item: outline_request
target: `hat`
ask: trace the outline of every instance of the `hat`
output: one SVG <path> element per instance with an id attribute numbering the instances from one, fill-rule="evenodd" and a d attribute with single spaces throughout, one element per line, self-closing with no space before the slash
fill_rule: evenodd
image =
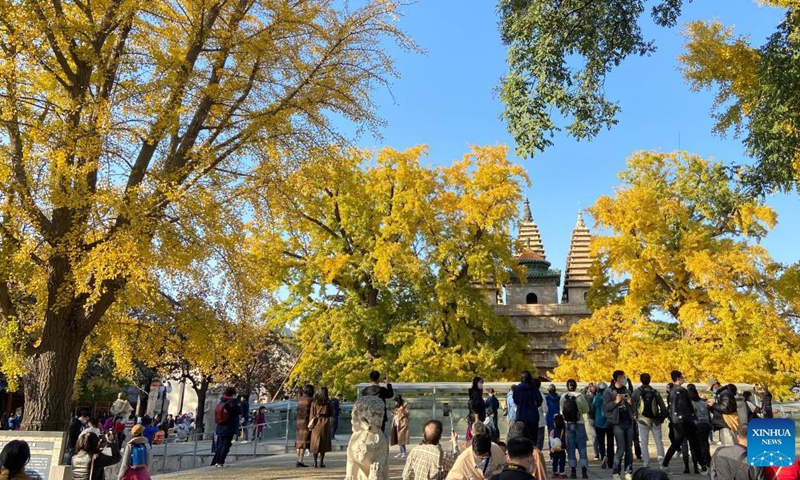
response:
<path id="1" fill-rule="evenodd" d="M 601 381 L 598 385 L 597 384 L 598 389 L 603 390 L 607 388 L 607 384 L 606 383 Z"/>
<path id="2" fill-rule="evenodd" d="M 713 388 L 714 385 L 720 382 L 715 378 L 710 378 L 707 382 L 709 389 Z"/>
<path id="3" fill-rule="evenodd" d="M 556 386 L 554 384 L 550 384 L 548 388 L 548 391 L 551 392 L 555 392 L 556 390 Z"/>
<path id="4" fill-rule="evenodd" d="M 133 437 L 137 437 L 143 435 L 145 429 L 143 425 L 139 424 L 135 424 L 131 429 L 131 433 Z"/>

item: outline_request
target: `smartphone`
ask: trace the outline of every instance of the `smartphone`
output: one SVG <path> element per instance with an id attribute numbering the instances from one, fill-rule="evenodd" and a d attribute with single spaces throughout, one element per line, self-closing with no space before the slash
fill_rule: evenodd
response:
<path id="1" fill-rule="evenodd" d="M 449 417 L 450 415 L 450 410 L 449 403 L 444 403 L 442 404 L 442 408 L 443 416 L 445 417 Z"/>

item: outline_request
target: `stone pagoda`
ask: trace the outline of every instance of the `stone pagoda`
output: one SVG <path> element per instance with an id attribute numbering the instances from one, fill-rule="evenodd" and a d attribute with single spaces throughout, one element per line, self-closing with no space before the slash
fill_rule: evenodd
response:
<path id="1" fill-rule="evenodd" d="M 537 368 L 540 376 L 549 376 L 557 364 L 557 357 L 565 352 L 565 335 L 572 324 L 591 315 L 585 301 L 585 295 L 592 283 L 589 271 L 592 261 L 589 250 L 591 236 L 579 211 L 577 222 L 572 234 L 570 249 L 567 257 L 563 291 L 559 304 L 558 289 L 561 279 L 561 270 L 551 268 L 551 263 L 547 260 L 538 225 L 534 222 L 529 203 L 526 199 L 521 220 L 518 226 L 518 239 L 521 246 L 517 258 L 526 278 L 518 278 L 513 274 L 509 283 L 500 287 L 505 291 L 505 300 L 499 288 L 486 294 L 498 314 L 507 316 L 513 325 L 527 338 L 532 362 Z"/>

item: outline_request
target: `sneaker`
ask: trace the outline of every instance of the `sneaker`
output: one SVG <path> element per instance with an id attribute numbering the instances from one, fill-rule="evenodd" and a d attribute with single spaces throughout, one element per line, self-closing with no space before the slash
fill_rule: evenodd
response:
<path id="1" fill-rule="evenodd" d="M 709 473 L 709 470 L 707 466 L 702 466 L 701 469 L 701 474 L 706 475 Z"/>
<path id="2" fill-rule="evenodd" d="M 394 458 L 398 458 L 398 459 L 402 457 L 402 454 L 399 453 L 395 455 Z"/>
<path id="3" fill-rule="evenodd" d="M 612 475 L 612 480 L 622 480 L 620 474 L 616 473 Z"/>
<path id="4" fill-rule="evenodd" d="M 663 464 L 659 466 L 659 469 L 664 472 L 670 474 L 669 469 L 666 465 L 665 467 Z"/>
<path id="5" fill-rule="evenodd" d="M 224 465 L 222 464 L 216 464 L 215 467 L 218 468 L 224 468 Z"/>
<path id="6" fill-rule="evenodd" d="M 593 460 L 596 461 L 600 460 L 600 456 L 599 455 L 595 455 Z"/>
<path id="7" fill-rule="evenodd" d="M 632 480 L 633 478 L 633 476 L 631 472 L 626 472 L 625 475 L 625 480 Z"/>

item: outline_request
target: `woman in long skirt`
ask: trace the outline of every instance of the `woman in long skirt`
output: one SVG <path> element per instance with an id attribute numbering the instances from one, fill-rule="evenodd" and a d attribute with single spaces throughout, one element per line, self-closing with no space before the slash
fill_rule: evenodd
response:
<path id="1" fill-rule="evenodd" d="M 296 467 L 307 467 L 303 462 L 305 451 L 310 445 L 310 440 L 311 434 L 308 426 L 310 418 L 312 399 L 314 392 L 314 387 L 311 385 L 306 385 L 303 389 L 302 394 L 298 401 L 296 424 L 296 436 L 295 445 L 297 452 L 297 458 Z"/>
<path id="2" fill-rule="evenodd" d="M 324 459 L 326 453 L 331 451 L 331 418 L 333 415 L 333 406 L 330 400 L 327 387 L 321 387 L 320 391 L 314 399 L 311 408 L 311 418 L 316 419 L 311 432 L 310 450 L 313 455 L 315 468 L 325 468 Z M 318 464 L 318 455 L 321 461 Z"/>

